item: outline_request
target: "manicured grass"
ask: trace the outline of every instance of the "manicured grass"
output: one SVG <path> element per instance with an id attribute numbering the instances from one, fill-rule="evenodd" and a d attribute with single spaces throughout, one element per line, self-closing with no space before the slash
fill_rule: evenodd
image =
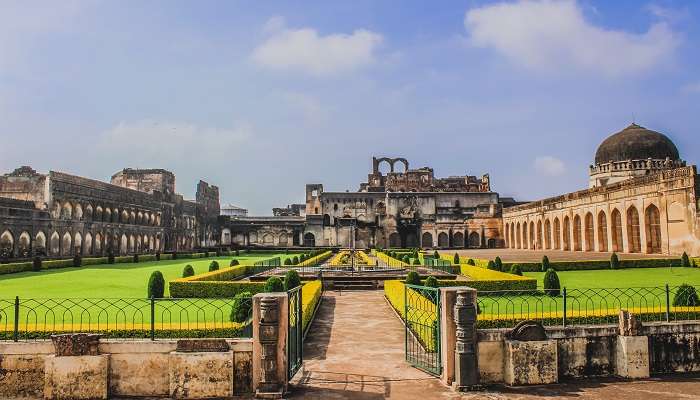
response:
<path id="1" fill-rule="evenodd" d="M 182 276 L 183 267 L 188 264 L 192 265 L 196 274 L 207 272 L 211 260 L 217 260 L 221 268 L 227 267 L 233 258 L 238 259 L 241 264 L 251 264 L 256 261 L 277 257 L 281 257 L 281 262 L 301 253 L 288 254 L 243 254 L 238 257 L 213 257 L 205 259 L 183 259 L 136 263 L 93 265 L 81 267 L 18 273 L 0 276 L 0 299 L 12 299 L 18 295 L 21 299 L 32 298 L 147 298 L 147 282 L 152 272 L 158 270 L 162 272 L 166 281 L 166 298 L 169 294 L 167 282 Z"/>
<path id="2" fill-rule="evenodd" d="M 622 288 L 663 286 L 667 283 L 671 286 L 677 286 L 683 283 L 687 283 L 696 286 L 700 286 L 700 268 L 638 268 L 634 269 L 604 270 L 578 271 L 557 271 L 562 287 L 579 289 L 588 288 Z M 543 272 L 528 272 L 523 275 L 538 279 L 538 287 L 542 287 Z"/>

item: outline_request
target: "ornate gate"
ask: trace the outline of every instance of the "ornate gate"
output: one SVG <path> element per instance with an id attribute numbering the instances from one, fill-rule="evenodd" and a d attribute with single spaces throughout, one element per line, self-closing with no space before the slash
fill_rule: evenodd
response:
<path id="1" fill-rule="evenodd" d="M 405 285 L 405 348 L 406 360 L 412 365 L 433 375 L 439 376 L 442 372 L 440 319 L 440 295 L 439 288 L 435 288 L 413 285 Z"/>
<path id="2" fill-rule="evenodd" d="M 291 379 L 302 366 L 303 351 L 302 294 L 300 286 L 288 291 L 288 318 L 289 318 L 287 342 L 288 370 L 288 378 Z"/>

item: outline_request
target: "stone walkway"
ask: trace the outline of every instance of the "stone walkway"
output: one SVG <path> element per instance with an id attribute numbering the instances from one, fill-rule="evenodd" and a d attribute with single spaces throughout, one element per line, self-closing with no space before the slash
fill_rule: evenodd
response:
<path id="1" fill-rule="evenodd" d="M 482 392 L 458 394 L 443 386 L 438 379 L 409 366 L 404 359 L 404 328 L 384 299 L 382 291 L 357 291 L 353 292 L 326 292 L 322 303 L 304 345 L 304 367 L 297 374 L 292 382 L 291 392 L 288 398 L 301 399 L 409 399 L 539 399 L 550 397 L 561 399 L 597 400 L 640 399 L 660 400 L 673 399 L 700 399 L 700 374 L 678 375 L 633 382 L 610 379 L 586 380 L 547 386 L 511 388 L 500 386 L 491 387 Z"/>

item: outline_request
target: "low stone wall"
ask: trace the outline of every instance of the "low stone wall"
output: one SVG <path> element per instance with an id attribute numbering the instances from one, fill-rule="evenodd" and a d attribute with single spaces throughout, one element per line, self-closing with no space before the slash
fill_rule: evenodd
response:
<path id="1" fill-rule="evenodd" d="M 52 341 L 20 342 L 0 342 L 0 398 L 104 398 L 116 396 L 132 397 L 217 398 L 252 393 L 252 361 L 253 339 L 226 340 L 231 350 L 218 352 L 187 352 L 177 351 L 177 340 L 142 341 L 114 340 L 102 340 L 99 345 L 99 355 L 56 357 Z"/>
<path id="2" fill-rule="evenodd" d="M 565 379 L 612 376 L 631 378 L 641 378 L 656 374 L 700 371 L 700 321 L 657 323 L 644 324 L 637 336 L 621 336 L 617 325 L 570 327 L 552 327 L 546 329 L 548 340 L 544 342 L 525 342 L 511 341 L 506 338 L 507 329 L 487 329 L 478 331 L 478 366 L 481 384 L 504 383 L 514 385 L 552 383 Z"/>

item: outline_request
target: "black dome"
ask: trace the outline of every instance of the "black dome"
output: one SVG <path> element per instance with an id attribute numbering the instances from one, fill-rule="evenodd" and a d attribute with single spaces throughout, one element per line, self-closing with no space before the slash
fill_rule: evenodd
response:
<path id="1" fill-rule="evenodd" d="M 656 159 L 663 159 L 680 160 L 678 149 L 668 137 L 660 133 L 645 128 L 635 124 L 632 124 L 623 130 L 607 138 L 599 147 L 596 153 L 595 160 L 595 164 L 603 164 L 611 161 L 644 160 L 649 158 Z"/>

